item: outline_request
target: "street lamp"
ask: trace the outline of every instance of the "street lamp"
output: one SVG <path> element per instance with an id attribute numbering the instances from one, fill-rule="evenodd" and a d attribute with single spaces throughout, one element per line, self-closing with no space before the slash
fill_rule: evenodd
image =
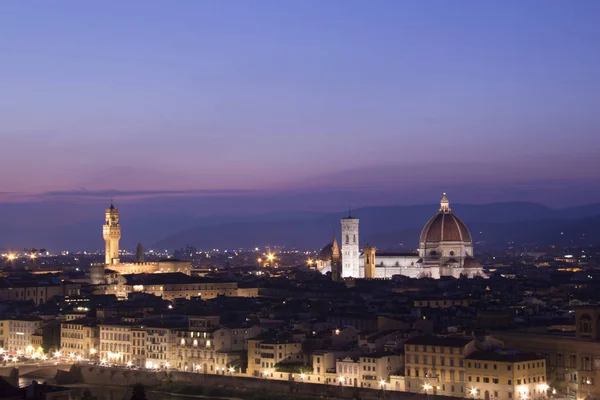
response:
<path id="1" fill-rule="evenodd" d="M 473 397 L 474 399 L 477 394 L 477 389 L 473 388 L 471 388 L 469 392 Z"/>
<path id="2" fill-rule="evenodd" d="M 429 390 L 433 389 L 432 388 L 432 386 L 430 384 L 426 383 L 423 386 L 423 388 L 426 392 L 428 400 L 429 398 Z"/>
<path id="3" fill-rule="evenodd" d="M 303 382 L 306 377 L 305 373 L 301 373 L 300 376 L 300 377 Z"/>

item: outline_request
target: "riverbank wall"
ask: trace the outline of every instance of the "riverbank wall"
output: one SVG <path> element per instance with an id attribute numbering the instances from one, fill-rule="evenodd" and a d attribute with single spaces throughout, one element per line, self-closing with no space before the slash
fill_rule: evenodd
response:
<path id="1" fill-rule="evenodd" d="M 71 384 L 75 381 L 85 384 L 98 385 L 126 386 L 130 387 L 137 383 L 149 387 L 156 388 L 181 385 L 191 387 L 223 389 L 238 391 L 242 397 L 244 392 L 264 391 L 270 393 L 289 396 L 308 396 L 345 399 L 375 400 L 384 398 L 390 400 L 429 400 L 427 394 L 421 394 L 380 389 L 375 389 L 328 385 L 294 381 L 281 381 L 240 376 L 214 375 L 173 371 L 169 372 L 157 372 L 116 369 L 93 366 L 74 365 L 67 375 L 57 374 L 57 383 L 62 383 L 62 379 L 67 378 Z M 435 396 L 435 400 L 457 400 L 454 397 Z"/>

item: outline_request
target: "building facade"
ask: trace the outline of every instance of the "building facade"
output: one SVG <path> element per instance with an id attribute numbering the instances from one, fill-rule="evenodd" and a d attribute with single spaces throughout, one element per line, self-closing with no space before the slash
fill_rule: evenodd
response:
<path id="1" fill-rule="evenodd" d="M 60 351 L 65 355 L 79 356 L 88 359 L 93 359 L 97 354 L 100 347 L 100 329 L 95 320 L 85 318 L 81 319 L 61 322 L 60 335 Z"/>
<path id="2" fill-rule="evenodd" d="M 34 343 L 33 336 L 42 328 L 43 322 L 42 318 L 31 316 L 23 316 L 19 317 L 14 317 L 4 321 L 8 328 L 8 339 L 5 350 L 12 352 L 30 353 Z"/>
<path id="3" fill-rule="evenodd" d="M 492 350 L 488 351 L 475 351 L 466 358 L 466 371 L 468 394 L 475 399 L 494 400 L 541 400 L 546 398 L 551 394 L 546 379 L 546 362 L 544 358 L 533 354 L 522 353 L 512 350 Z"/>

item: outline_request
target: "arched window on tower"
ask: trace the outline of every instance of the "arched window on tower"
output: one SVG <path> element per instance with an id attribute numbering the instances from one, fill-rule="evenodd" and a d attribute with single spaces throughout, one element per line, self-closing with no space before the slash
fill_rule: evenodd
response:
<path id="1" fill-rule="evenodd" d="M 349 235 L 346 235 L 346 244 L 349 244 Z"/>

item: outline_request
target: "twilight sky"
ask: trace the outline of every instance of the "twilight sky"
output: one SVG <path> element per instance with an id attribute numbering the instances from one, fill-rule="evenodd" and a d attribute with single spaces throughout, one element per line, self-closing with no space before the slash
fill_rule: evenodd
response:
<path id="1" fill-rule="evenodd" d="M 288 0 L 160 1 L 140 0 L 89 2 L 65 0 L 56 2 L 0 1 L 0 165 L 0 201 L 44 200 L 103 201 L 120 191 L 122 196 L 221 196 L 283 194 L 288 208 L 302 208 L 306 199 L 294 204 L 292 192 L 320 193 L 324 190 L 352 190 L 352 198 L 331 197 L 329 207 L 400 202 L 436 202 L 441 191 L 453 192 L 456 201 L 530 200 L 552 205 L 567 205 L 597 201 L 600 191 L 600 1 L 594 0 L 556 1 L 550 0 L 510 1 Z"/>

